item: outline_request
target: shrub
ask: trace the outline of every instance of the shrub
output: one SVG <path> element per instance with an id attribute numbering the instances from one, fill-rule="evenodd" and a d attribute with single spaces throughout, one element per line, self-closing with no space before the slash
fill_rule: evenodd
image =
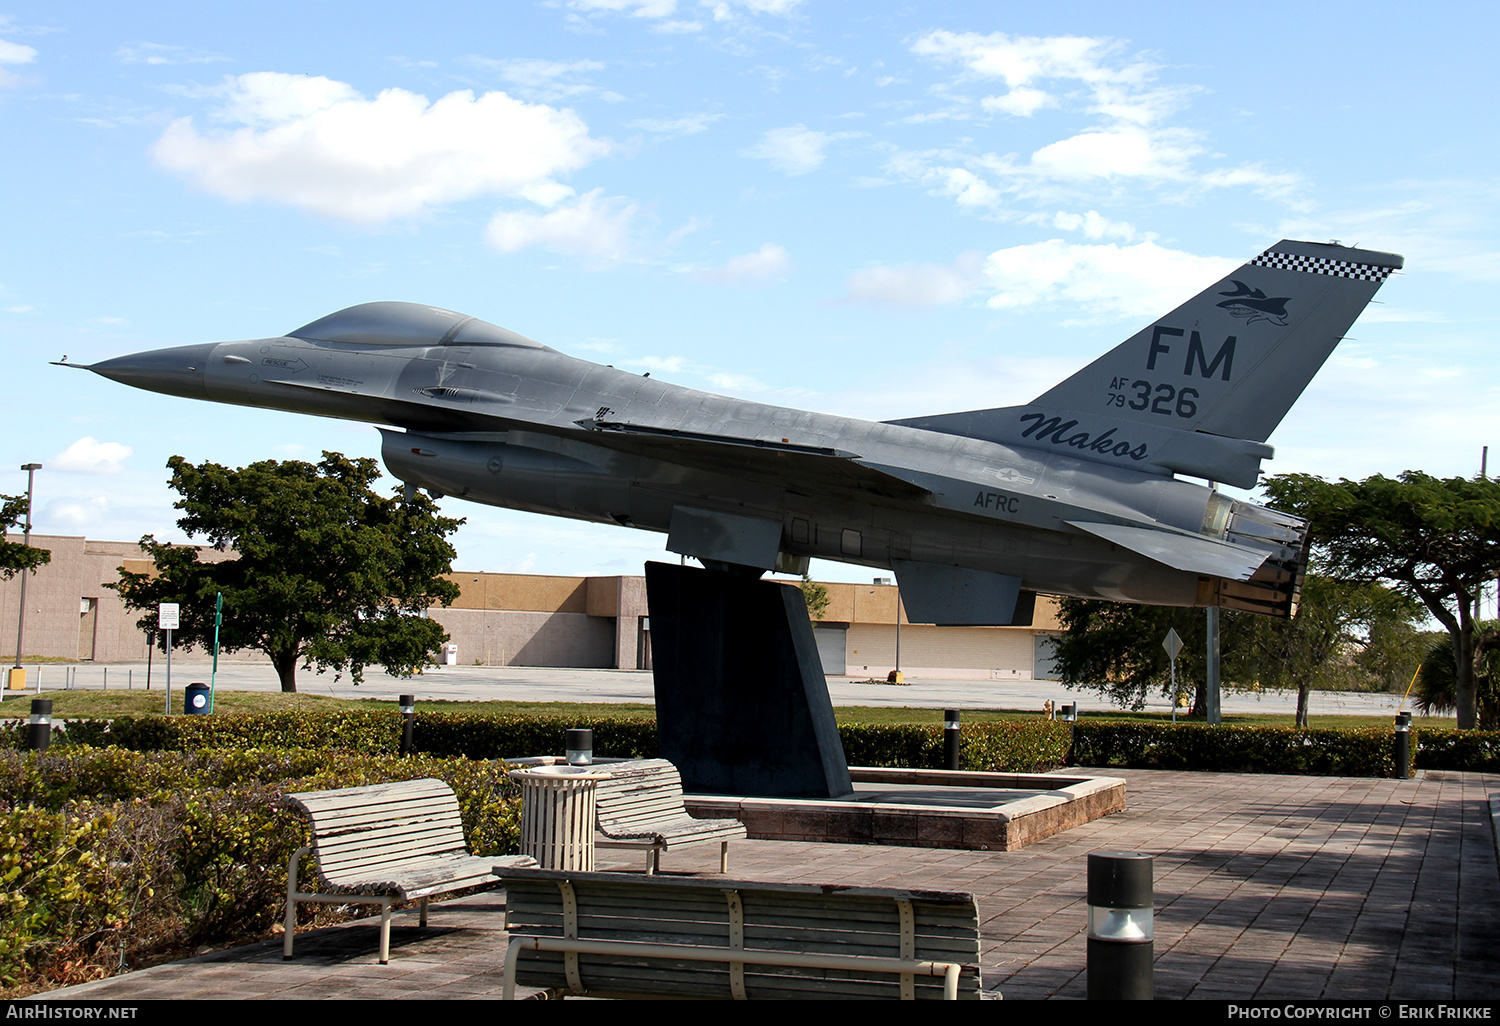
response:
<path id="1" fill-rule="evenodd" d="M 1500 731 L 1464 730 L 1425 728 L 1420 731 L 1419 743 L 1417 747 L 1416 764 L 1419 768 L 1500 772 Z"/>
<path id="2" fill-rule="evenodd" d="M 283 800 L 287 793 L 427 777 L 445 779 L 457 794 L 469 848 L 478 855 L 508 854 L 518 850 L 519 789 L 507 778 L 504 763 L 480 763 L 458 758 L 370 756 L 344 752 L 255 749 L 190 752 L 135 752 L 70 744 L 39 754 L 0 750 L 0 888 L 0 984 L 16 992 L 75 982 L 177 954 L 196 945 L 241 941 L 264 935 L 281 919 L 289 858 L 308 836 L 304 822 Z M 303 922 L 340 915 L 331 905 L 298 907 Z"/>
<path id="3" fill-rule="evenodd" d="M 1020 720 L 966 725 L 961 732 L 960 765 L 963 770 L 1028 773 L 1044 771 L 1063 765 L 1069 745 L 1068 727 L 1060 722 L 1037 720 Z M 839 728 L 847 760 L 851 765 L 885 767 L 941 768 L 943 764 L 944 728 L 934 725 L 874 725 L 846 724 Z"/>
<path id="4" fill-rule="evenodd" d="M 1395 776 L 1392 730 L 1389 726 L 1333 730 L 1300 730 L 1282 727 L 1187 724 L 1174 725 L 1116 721 L 1080 722 L 1076 725 L 1073 750 L 1076 763 L 1084 766 L 1265 773 L 1299 773 L 1386 777 Z"/>

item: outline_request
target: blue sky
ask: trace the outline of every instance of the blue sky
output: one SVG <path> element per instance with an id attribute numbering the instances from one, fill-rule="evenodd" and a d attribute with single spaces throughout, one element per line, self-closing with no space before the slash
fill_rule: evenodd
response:
<path id="1" fill-rule="evenodd" d="M 1482 444 L 1500 443 L 1494 298 L 1500 270 L 1497 235 L 1495 10 L 1491 5 L 854 3 L 829 0 L 581 0 L 439 5 L 327 2 L 120 5 L 0 2 L 0 335 L 10 372 L 1 468 L 37 461 L 37 530 L 112 539 L 179 538 L 164 463 L 172 454 L 235 465 L 268 458 L 316 459 L 323 449 L 378 457 L 378 433 L 369 426 L 154 396 L 46 362 L 88 362 L 146 348 L 278 335 L 348 304 L 394 298 L 459 309 L 576 355 L 729 395 L 877 420 L 1024 402 L 1280 238 L 1343 241 L 1408 259 L 1275 434 L 1269 471 L 1355 477 L 1419 468 L 1442 476 L 1477 473 Z M 632 573 L 662 550 L 661 536 L 497 510 L 449 499 L 461 569 L 545 573 Z M 24 490 L 24 473 L 0 469 L 0 492 Z M 863 580 L 870 571 L 826 565 L 822 576 Z"/>

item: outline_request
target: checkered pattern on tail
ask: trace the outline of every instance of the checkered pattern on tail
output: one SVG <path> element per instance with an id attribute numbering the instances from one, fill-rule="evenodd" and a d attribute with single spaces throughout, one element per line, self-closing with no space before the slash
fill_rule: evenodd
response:
<path id="1" fill-rule="evenodd" d="M 1396 268 L 1338 260 L 1324 257 L 1290 254 L 1267 250 L 1251 262 L 1253 266 L 1261 266 L 1370 281 L 1383 282 Z"/>

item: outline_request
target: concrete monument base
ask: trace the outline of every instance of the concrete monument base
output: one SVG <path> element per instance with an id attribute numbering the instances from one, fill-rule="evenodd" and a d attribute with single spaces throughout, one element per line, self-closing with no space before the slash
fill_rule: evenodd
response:
<path id="1" fill-rule="evenodd" d="M 1007 851 L 1019 848 L 1126 808 L 1125 780 L 1068 773 L 1027 775 L 998 773 L 853 767 L 853 793 L 833 799 L 793 800 L 688 794 L 685 805 L 692 816 L 708 818 L 733 817 L 744 823 L 751 838 L 836 843 L 886 844 L 913 847 Z"/>

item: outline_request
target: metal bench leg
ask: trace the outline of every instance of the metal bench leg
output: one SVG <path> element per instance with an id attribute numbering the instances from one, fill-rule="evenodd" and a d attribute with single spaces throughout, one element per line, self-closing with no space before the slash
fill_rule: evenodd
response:
<path id="1" fill-rule="evenodd" d="M 728 870 L 728 841 L 721 841 L 721 851 L 720 874 L 727 874 Z"/>
<path id="2" fill-rule="evenodd" d="M 425 897 L 420 900 L 420 908 L 419 925 L 425 928 L 428 924 L 428 898 Z"/>
<path id="3" fill-rule="evenodd" d="M 283 959 L 293 958 L 293 944 L 294 938 L 296 897 L 300 859 L 310 850 L 310 846 L 303 846 L 292 855 L 289 866 L 284 926 Z"/>
<path id="4" fill-rule="evenodd" d="M 379 963 L 384 965 L 389 963 L 389 945 L 391 910 L 391 898 L 382 898 L 381 903 L 381 918 L 379 952 Z"/>

